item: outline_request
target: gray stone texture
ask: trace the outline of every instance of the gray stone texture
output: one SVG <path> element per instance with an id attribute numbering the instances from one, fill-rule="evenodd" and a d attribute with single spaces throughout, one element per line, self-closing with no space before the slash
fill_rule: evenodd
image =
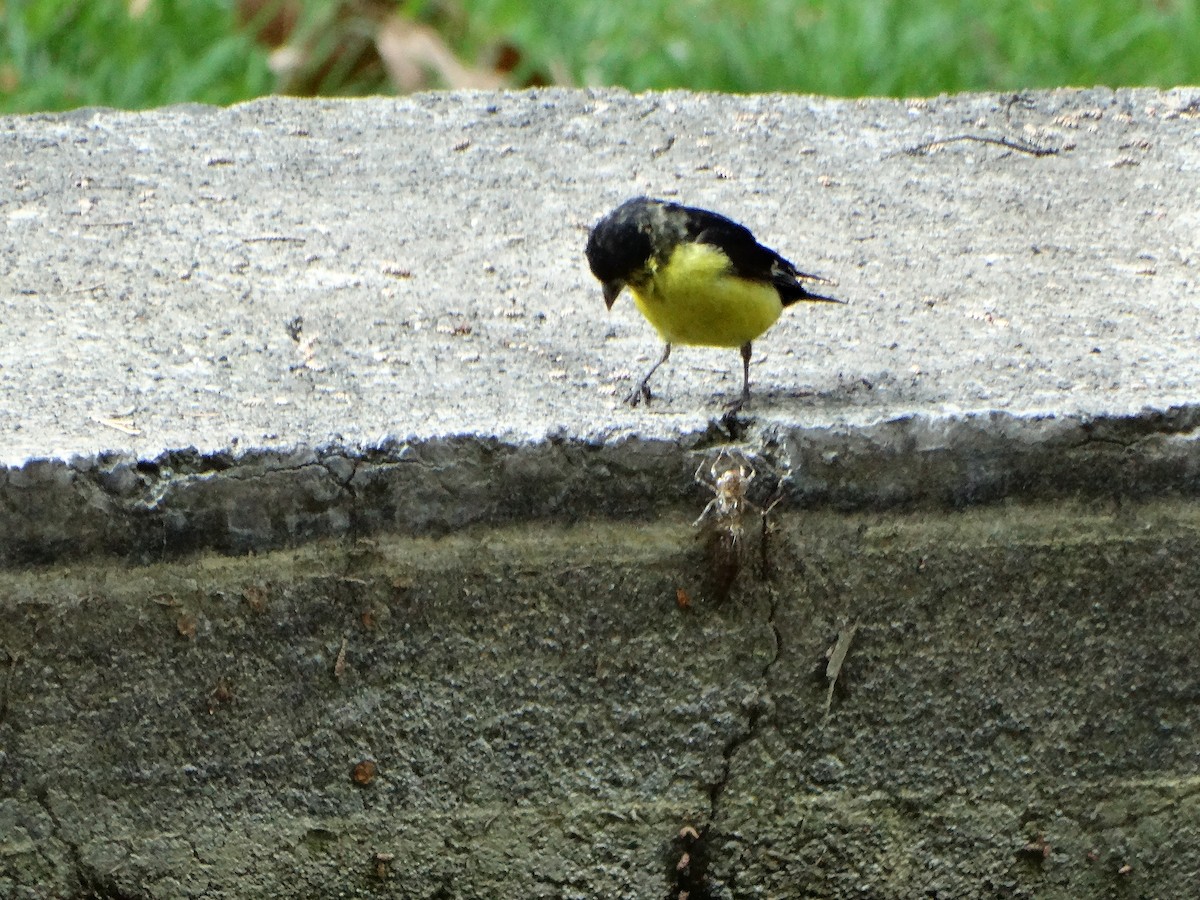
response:
<path id="1" fill-rule="evenodd" d="M 98 110 L 0 121 L 0 898 L 353 897 L 883 897 L 1185 897 L 1200 878 L 1197 523 L 1200 228 L 1200 88 L 957 96 L 910 101 L 567 91 L 441 94 L 341 102 L 269 99 L 225 110 L 189 106 L 137 114 Z M 741 384 L 736 352 L 681 347 L 657 378 L 654 404 L 632 410 L 619 401 L 661 348 L 628 299 L 607 313 L 581 253 L 588 227 L 614 204 L 640 192 L 713 208 L 741 221 L 803 269 L 835 278 L 846 307 L 792 308 L 755 347 L 753 405 L 735 420 L 722 412 Z M 691 524 L 713 494 L 692 475 L 732 445 L 757 474 L 729 557 Z M 828 710 L 827 652 L 857 622 Z M 777 498 L 765 535 L 758 510 Z"/>

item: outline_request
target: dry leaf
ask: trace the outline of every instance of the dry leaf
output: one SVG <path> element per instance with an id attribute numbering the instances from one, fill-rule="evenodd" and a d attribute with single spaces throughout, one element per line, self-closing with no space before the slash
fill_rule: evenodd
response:
<path id="1" fill-rule="evenodd" d="M 449 88 L 495 89 L 504 86 L 505 79 L 493 71 L 468 67 L 459 61 L 437 32 L 427 26 L 409 21 L 400 16 L 391 16 L 381 24 L 375 35 L 376 47 L 392 82 L 398 91 L 408 93 L 443 85 Z"/>

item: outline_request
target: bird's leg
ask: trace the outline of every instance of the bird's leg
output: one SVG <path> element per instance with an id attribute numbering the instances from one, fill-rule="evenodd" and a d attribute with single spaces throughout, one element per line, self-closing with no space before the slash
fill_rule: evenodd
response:
<path id="1" fill-rule="evenodd" d="M 751 342 L 747 342 L 741 346 L 740 350 L 743 363 L 743 389 L 740 399 L 731 404 L 728 411 L 735 414 L 748 404 L 750 398 L 749 377 L 749 370 L 752 351 L 752 347 Z"/>
<path id="2" fill-rule="evenodd" d="M 649 385 L 649 380 L 660 366 L 667 362 L 670 356 L 671 345 L 668 341 L 665 345 L 662 356 L 650 369 L 639 384 L 627 398 L 625 402 L 635 407 L 644 399 L 648 405 L 652 397 Z"/>
<path id="3" fill-rule="evenodd" d="M 749 375 L 750 365 L 752 353 L 752 344 L 748 340 L 741 348 L 741 355 L 743 363 L 743 372 L 744 376 L 743 385 L 742 400 L 743 404 L 748 403 L 750 398 Z"/>

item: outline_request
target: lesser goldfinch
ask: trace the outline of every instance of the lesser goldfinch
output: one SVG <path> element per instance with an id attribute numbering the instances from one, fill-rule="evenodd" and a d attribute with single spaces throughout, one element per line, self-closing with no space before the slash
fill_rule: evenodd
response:
<path id="1" fill-rule="evenodd" d="M 741 348 L 744 375 L 742 395 L 733 408 L 739 408 L 749 400 L 749 369 L 752 341 L 762 335 L 777 319 L 783 308 L 798 301 L 843 302 L 835 299 L 810 293 L 800 281 L 830 282 L 802 272 L 776 252 L 758 243 L 749 229 L 714 212 L 640 196 L 623 203 L 598 222 L 589 235 L 585 252 L 592 272 L 602 284 L 604 300 L 609 310 L 624 287 L 628 287 L 639 310 L 666 342 L 662 355 L 626 400 L 632 405 L 652 399 L 648 380 L 669 358 L 673 343 Z"/>

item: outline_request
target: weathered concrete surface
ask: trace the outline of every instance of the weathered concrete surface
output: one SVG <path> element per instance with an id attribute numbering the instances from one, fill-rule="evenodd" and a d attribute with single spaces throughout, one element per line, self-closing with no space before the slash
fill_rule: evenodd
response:
<path id="1" fill-rule="evenodd" d="M 0 897 L 677 897 L 977 897 L 1186 896 L 1199 875 L 1196 543 L 1200 213 L 1200 89 L 939 98 L 919 103 L 554 91 L 328 103 L 269 100 L 228 110 L 102 111 L 0 120 L 0 328 Z M 580 253 L 588 225 L 617 201 L 645 191 L 733 214 L 806 269 L 836 277 L 847 307 L 793 310 L 756 346 L 754 406 L 736 421 L 720 414 L 739 377 L 736 353 L 682 348 L 659 381 L 655 405 L 631 411 L 618 399 L 659 348 L 628 302 L 607 315 Z M 756 502 L 781 493 L 764 581 L 752 528 L 732 598 L 715 603 L 713 565 L 689 526 L 709 497 L 692 479 L 697 463 L 731 442 L 754 452 Z M 828 720 L 823 655 L 855 620 L 859 625 Z M 360 786 L 351 771 L 369 757 L 379 774 Z"/>
<path id="2" fill-rule="evenodd" d="M 618 401 L 659 347 L 629 302 L 607 315 L 581 253 L 587 228 L 613 204 L 639 191 L 711 206 L 736 217 L 805 268 L 836 278 L 849 306 L 794 309 L 758 345 L 750 439 L 791 446 L 804 466 L 796 487 L 809 499 L 852 505 L 924 500 L 961 502 L 1055 488 L 1104 492 L 1117 485 L 1194 490 L 1200 227 L 1200 89 L 952 97 L 913 102 L 556 91 L 439 95 L 347 102 L 262 101 L 226 110 L 187 108 L 133 114 L 94 110 L 2 120 L 0 279 L 5 335 L 0 355 L 0 455 L 12 469 L 0 493 L 0 530 L 9 563 L 78 551 L 268 547 L 319 536 L 503 519 L 514 495 L 539 514 L 591 484 L 584 507 L 635 508 L 655 492 L 612 474 L 633 466 L 655 484 L 690 481 L 678 450 L 722 438 L 711 427 L 738 381 L 736 353 L 682 348 L 659 382 L 659 403 L 633 411 Z M 1058 151 L 1042 156 L 996 144 L 948 140 L 966 135 Z"/>
<path id="3" fill-rule="evenodd" d="M 439 539 L 391 539 L 132 569 L 100 564 L 3 575 L 0 626 L 7 656 L 0 730 L 0 894 L 7 897 L 675 897 L 680 830 L 690 824 L 707 836 L 707 897 L 1189 897 L 1200 866 L 1199 676 L 1193 657 L 1200 605 L 1200 516 L 1188 502 L 1101 509 L 1038 505 L 934 515 L 795 513 L 777 518 L 765 583 L 749 564 L 724 605 L 707 596 L 707 564 L 684 517 L 668 515 L 652 523 L 494 529 Z M 828 719 L 825 656 L 841 628 L 859 622 Z M 352 771 L 363 759 L 376 762 L 376 778 L 359 786 Z M 379 873 L 375 854 L 394 855 Z"/>

